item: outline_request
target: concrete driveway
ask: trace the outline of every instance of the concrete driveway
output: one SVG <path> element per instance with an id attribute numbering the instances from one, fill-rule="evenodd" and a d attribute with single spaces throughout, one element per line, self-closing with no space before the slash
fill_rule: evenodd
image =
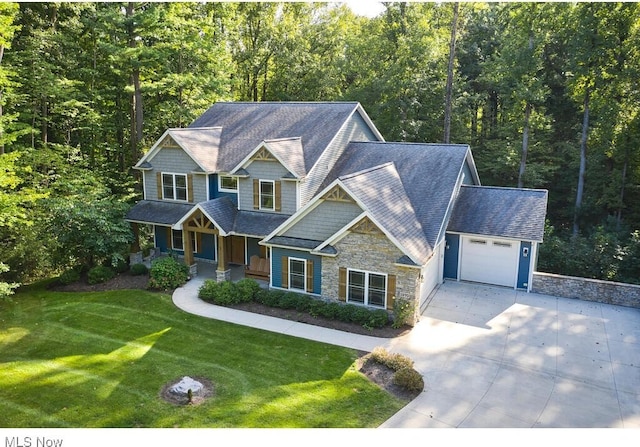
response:
<path id="1" fill-rule="evenodd" d="M 407 336 L 392 340 L 385 344 L 387 349 L 411 356 L 425 380 L 425 391 L 381 426 L 406 428 L 435 427 L 513 428 L 532 427 L 559 427 L 572 428 L 597 427 L 640 428 L 640 310 L 616 306 L 514 291 L 512 289 L 446 281 L 434 294 L 419 323 Z"/>

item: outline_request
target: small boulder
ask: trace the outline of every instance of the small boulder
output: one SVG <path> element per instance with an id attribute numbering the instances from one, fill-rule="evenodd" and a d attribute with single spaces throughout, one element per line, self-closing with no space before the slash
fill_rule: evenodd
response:
<path id="1" fill-rule="evenodd" d="M 170 388 L 170 392 L 178 395 L 187 396 L 189 389 L 195 395 L 199 393 L 203 389 L 204 385 L 200 382 L 185 375 L 179 382 L 175 384 Z"/>

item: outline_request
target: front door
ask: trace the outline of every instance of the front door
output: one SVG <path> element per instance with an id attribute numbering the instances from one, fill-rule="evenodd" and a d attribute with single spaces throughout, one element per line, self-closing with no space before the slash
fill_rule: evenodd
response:
<path id="1" fill-rule="evenodd" d="M 229 262 L 235 264 L 240 264 L 238 265 L 246 264 L 245 259 L 245 238 L 241 236 L 230 236 L 230 253 Z"/>

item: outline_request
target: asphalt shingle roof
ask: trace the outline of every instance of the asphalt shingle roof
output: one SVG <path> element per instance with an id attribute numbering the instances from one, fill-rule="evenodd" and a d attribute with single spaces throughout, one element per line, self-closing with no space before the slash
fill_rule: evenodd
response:
<path id="1" fill-rule="evenodd" d="M 222 127 L 217 166 L 219 170 L 228 172 L 235 167 L 264 140 L 300 138 L 304 148 L 304 172 L 308 172 L 347 120 L 358 107 L 360 103 L 354 102 L 217 102 L 191 124 L 189 128 L 201 128 Z M 298 161 L 292 160 L 290 165 L 298 165 Z"/>
<path id="2" fill-rule="evenodd" d="M 400 244 L 411 258 L 419 264 L 424 264 L 432 253 L 433 249 L 427 241 L 421 225 L 417 218 L 411 202 L 406 192 L 394 163 L 390 162 L 358 173 L 341 176 L 340 180 L 348 191 L 358 198 L 376 221 Z"/>
<path id="3" fill-rule="evenodd" d="M 213 128 L 193 129 L 188 128 L 184 129 L 170 129 L 169 134 L 174 140 L 177 143 L 199 163 L 205 170 L 214 172 L 218 170 L 219 157 L 222 128 L 217 127 Z"/>
<path id="4" fill-rule="evenodd" d="M 146 200 L 142 200 L 132 207 L 124 218 L 129 221 L 148 223 L 153 223 L 161 225 L 173 225 L 179 221 L 183 216 L 193 208 L 193 204 L 166 202 Z"/>
<path id="5" fill-rule="evenodd" d="M 278 214 L 251 211 L 237 210 L 236 205 L 226 196 L 197 204 L 214 220 L 214 222 L 226 233 L 258 237 L 263 237 L 272 232 L 290 216 Z M 132 207 L 125 217 L 128 221 L 172 226 L 182 219 L 186 214 L 192 212 L 196 205 L 179 203 L 146 200 L 142 200 Z"/>
<path id="6" fill-rule="evenodd" d="M 547 190 L 473 186 L 463 185 L 458 196 L 448 227 L 449 231 L 534 241 L 541 242 L 543 238 L 548 195 Z"/>
<path id="7" fill-rule="evenodd" d="M 235 203 L 227 197 L 219 198 L 199 203 L 199 205 L 204 212 L 213 219 L 218 226 L 226 233 L 233 231 L 234 224 L 238 213 Z"/>
<path id="8" fill-rule="evenodd" d="M 378 142 L 352 142 L 347 147 L 343 155 L 336 164 L 321 187 L 324 188 L 336 179 L 386 163 L 392 162 L 398 175 L 397 179 L 390 183 L 381 178 L 377 190 L 389 189 L 387 195 L 391 198 L 393 188 L 398 190 L 402 187 L 415 216 L 421 227 L 429 250 L 436 245 L 447 211 L 451 199 L 453 195 L 458 177 L 469 151 L 469 145 Z M 396 227 L 396 232 L 406 224 L 402 221 L 405 217 L 398 213 L 393 213 L 398 225 L 388 220 L 389 227 Z M 405 229 L 412 232 L 404 236 L 412 240 L 415 236 L 415 227 L 411 226 Z M 384 202 L 383 195 L 379 194 L 376 200 Z M 375 206 L 385 207 L 383 202 Z"/>

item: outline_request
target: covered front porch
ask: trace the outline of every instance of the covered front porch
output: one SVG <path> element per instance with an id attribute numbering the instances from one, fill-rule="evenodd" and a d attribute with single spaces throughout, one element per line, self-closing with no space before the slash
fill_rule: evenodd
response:
<path id="1" fill-rule="evenodd" d="M 153 231 L 153 244 L 159 254 L 173 253 L 181 257 L 187 265 L 200 275 L 205 274 L 219 281 L 235 280 L 241 277 L 249 276 L 260 281 L 269 282 L 270 268 L 269 250 L 264 246 L 259 244 L 262 239 L 286 220 L 289 216 L 280 214 L 259 212 L 237 209 L 237 205 L 226 197 L 222 197 L 193 205 L 150 201 L 144 201 L 136 205 L 128 214 L 127 219 L 132 225 L 134 232 L 138 235 L 138 224 L 152 225 Z"/>

